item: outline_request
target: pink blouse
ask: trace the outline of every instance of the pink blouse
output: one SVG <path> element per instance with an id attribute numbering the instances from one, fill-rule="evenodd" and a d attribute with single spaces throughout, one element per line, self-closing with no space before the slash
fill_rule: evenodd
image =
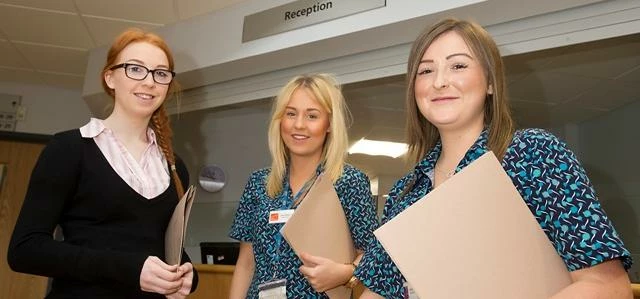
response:
<path id="1" fill-rule="evenodd" d="M 95 142 L 106 159 L 117 174 L 134 190 L 141 195 L 148 199 L 152 199 L 158 196 L 168 188 L 170 178 L 166 160 L 160 148 L 156 142 L 155 132 L 150 128 L 147 129 L 147 135 L 149 142 L 141 157 L 140 161 L 136 161 L 127 149 L 113 133 L 113 131 L 105 127 L 102 120 L 95 118 L 91 118 L 90 122 L 79 129 L 83 138 L 92 138 Z"/>

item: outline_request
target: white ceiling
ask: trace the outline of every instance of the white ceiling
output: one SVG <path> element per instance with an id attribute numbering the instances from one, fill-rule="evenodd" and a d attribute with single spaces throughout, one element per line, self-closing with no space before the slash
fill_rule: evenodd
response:
<path id="1" fill-rule="evenodd" d="M 149 30 L 238 3 L 244 0 L 72 0 L 0 0 L 0 81 L 50 85 L 80 90 L 82 86 L 87 62 L 88 50 L 100 46 L 111 43 L 118 33 L 129 27 L 138 27 Z"/>
<path id="2" fill-rule="evenodd" d="M 242 2 L 243 0 L 57 0 L 0 0 L 0 82 L 18 82 L 49 85 L 81 90 L 86 68 L 88 50 L 111 42 L 118 33 L 129 27 L 152 29 Z M 517 120 L 522 126 L 557 127 L 567 123 L 579 123 L 640 99 L 640 35 L 630 36 L 519 55 L 505 58 L 510 91 Z M 344 87 L 355 120 L 351 135 L 354 140 L 365 136 L 374 139 L 402 141 L 404 134 L 404 77 L 398 76 Z M 383 173 L 399 174 L 405 171 L 401 164 L 386 158 L 371 158 L 354 155 L 349 159 L 372 174 Z"/>

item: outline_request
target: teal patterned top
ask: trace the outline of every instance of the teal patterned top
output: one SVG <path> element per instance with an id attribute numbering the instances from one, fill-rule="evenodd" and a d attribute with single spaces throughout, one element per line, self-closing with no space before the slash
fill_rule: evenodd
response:
<path id="1" fill-rule="evenodd" d="M 269 211 L 279 210 L 293 202 L 293 196 L 288 181 L 288 176 L 283 181 L 283 191 L 274 199 L 268 197 L 266 190 L 266 179 L 271 169 L 262 169 L 254 172 L 250 177 L 240 201 L 229 236 L 242 242 L 252 243 L 255 261 L 255 269 L 253 278 L 246 298 L 258 298 L 258 285 L 270 281 L 274 277 L 287 280 L 287 298 L 328 298 L 325 293 L 316 293 L 298 269 L 302 264 L 286 241 L 277 242 L 281 237 L 279 232 L 283 224 L 268 224 Z M 372 231 L 377 228 L 378 224 L 368 178 L 364 173 L 350 165 L 345 165 L 343 173 L 334 185 L 347 219 L 356 248 L 366 250 L 376 241 Z"/>
<path id="2" fill-rule="evenodd" d="M 549 132 L 539 129 L 527 129 L 516 132 L 502 160 L 502 166 L 570 271 L 596 265 L 605 261 L 618 258 L 623 262 L 626 270 L 633 264 L 629 253 L 598 202 L 595 192 L 582 166 L 566 145 Z M 439 142 L 415 167 L 411 172 L 397 182 L 391 190 L 384 208 L 382 224 L 393 218 L 432 190 L 432 175 L 435 164 L 441 152 L 441 145 Z M 367 251 L 356 270 L 356 276 L 371 290 L 387 298 L 404 298 L 403 286 L 404 279 L 398 269 L 377 240 L 371 250 Z M 468 165 L 487 151 L 487 132 L 485 129 L 458 165 L 456 172 Z M 409 189 L 401 198 L 405 187 Z"/>

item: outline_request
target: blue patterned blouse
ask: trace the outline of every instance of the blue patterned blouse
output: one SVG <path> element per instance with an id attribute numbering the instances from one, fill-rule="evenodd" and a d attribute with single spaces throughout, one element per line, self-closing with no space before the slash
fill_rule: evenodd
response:
<path id="1" fill-rule="evenodd" d="M 268 216 L 270 211 L 279 210 L 293 201 L 292 194 L 287 177 L 283 182 L 283 192 L 275 199 L 269 198 L 266 191 L 266 179 L 271 169 L 265 168 L 254 172 L 250 177 L 243 193 L 229 236 L 242 242 L 252 243 L 256 265 L 253 278 L 246 298 L 258 298 L 258 285 L 272 280 L 275 271 L 276 279 L 287 279 L 287 297 L 292 298 L 329 298 L 323 293 L 316 293 L 298 269 L 302 264 L 286 241 L 281 241 L 278 255 L 276 257 L 279 231 L 284 224 L 268 224 Z M 345 165 L 343 173 L 334 185 L 339 198 L 342 204 L 351 231 L 355 246 L 359 249 L 366 250 L 374 243 L 375 238 L 372 232 L 376 229 L 378 225 L 368 177 L 361 171 L 349 165 Z"/>
<path id="2" fill-rule="evenodd" d="M 631 265 L 632 261 L 629 253 L 598 202 L 595 192 L 584 170 L 574 155 L 563 143 L 550 133 L 540 129 L 529 129 L 516 132 L 502 162 L 502 166 L 564 261 L 567 267 L 571 271 L 595 265 L 611 259 L 620 258 L 627 270 Z M 439 142 L 412 171 L 397 182 L 391 190 L 384 208 L 382 224 L 393 218 L 432 190 L 431 178 L 435 164 L 441 152 L 441 146 Z M 387 298 L 403 298 L 403 276 L 377 240 L 370 250 L 366 252 L 356 271 L 356 276 L 371 290 Z M 487 131 L 485 130 L 466 154 L 456 169 L 456 173 L 487 151 Z M 413 181 L 413 185 L 403 198 L 399 196 Z"/>

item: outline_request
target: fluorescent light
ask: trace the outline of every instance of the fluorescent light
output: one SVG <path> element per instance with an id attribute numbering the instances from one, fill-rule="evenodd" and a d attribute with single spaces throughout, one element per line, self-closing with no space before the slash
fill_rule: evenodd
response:
<path id="1" fill-rule="evenodd" d="M 407 152 L 407 144 L 403 143 L 384 141 L 368 140 L 363 138 L 357 142 L 348 150 L 349 154 L 361 153 L 368 155 L 382 155 L 391 157 L 396 158 L 402 155 Z"/>

